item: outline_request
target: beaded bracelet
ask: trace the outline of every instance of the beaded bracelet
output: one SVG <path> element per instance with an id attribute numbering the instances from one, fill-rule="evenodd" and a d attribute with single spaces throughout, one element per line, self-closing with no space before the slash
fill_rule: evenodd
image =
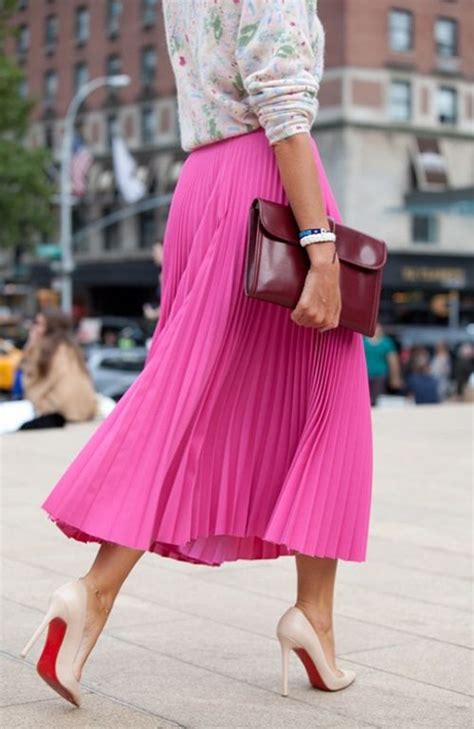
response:
<path id="1" fill-rule="evenodd" d="M 313 243 L 336 242 L 336 235 L 331 231 L 324 229 L 312 229 L 319 231 L 312 233 L 307 233 L 304 231 L 301 232 L 305 234 L 299 236 L 299 241 L 300 245 L 304 247 L 308 245 Z"/>

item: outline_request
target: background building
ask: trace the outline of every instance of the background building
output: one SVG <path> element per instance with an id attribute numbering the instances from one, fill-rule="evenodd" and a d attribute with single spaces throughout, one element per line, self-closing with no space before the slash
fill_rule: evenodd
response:
<path id="1" fill-rule="evenodd" d="M 474 317 L 474 263 L 472 258 L 474 211 L 474 0 L 319 0 L 319 10 L 327 35 L 326 71 L 320 92 L 320 111 L 313 131 L 346 222 L 386 239 L 391 253 L 385 276 L 381 318 L 388 323 L 465 324 Z M 113 129 L 119 130 L 140 166 L 147 185 L 147 207 L 155 197 L 172 191 L 185 155 L 180 148 L 174 80 L 167 52 L 161 5 L 157 0 L 21 0 L 14 22 L 19 31 L 11 50 L 25 70 L 26 80 L 20 92 L 38 98 L 28 141 L 32 145 L 48 145 L 59 161 L 63 118 L 74 92 L 88 79 L 121 73 L 129 74 L 133 83 L 120 91 L 99 90 L 86 100 L 79 118 L 82 135 L 94 157 L 86 194 L 74 208 L 74 228 L 76 232 L 125 207 L 113 180 L 110 142 Z M 154 298 L 157 273 L 150 254 L 153 242 L 162 237 L 168 206 L 146 211 L 76 238 L 75 293 L 90 313 L 140 314 L 143 302 Z M 30 269 L 35 285 L 48 286 L 55 275 L 48 263 L 35 261 Z"/>
<path id="2" fill-rule="evenodd" d="M 131 78 L 130 86 L 117 90 L 102 88 L 94 92 L 82 106 L 78 119 L 78 128 L 94 159 L 88 178 L 87 192 L 74 207 L 73 228 L 75 232 L 125 207 L 114 180 L 111 152 L 111 137 L 114 129 L 120 133 L 140 167 L 139 171 L 147 186 L 146 208 L 154 197 L 172 192 L 184 156 L 179 145 L 174 79 L 168 57 L 160 3 L 155 0 L 66 0 L 22 0 L 13 23 L 19 28 L 16 43 L 12 42 L 11 51 L 25 71 L 25 83 L 20 92 L 38 100 L 32 119 L 28 143 L 32 145 L 45 145 L 51 149 L 59 167 L 62 137 L 62 123 L 71 99 L 82 84 L 95 77 L 126 74 Z M 168 206 L 151 209 L 81 237 L 75 242 L 75 297 L 90 313 L 142 315 L 142 303 L 155 299 L 158 271 L 152 259 L 152 245 L 162 237 Z M 30 268 L 32 279 L 37 286 L 49 286 L 54 275 L 48 262 L 35 262 Z"/>
<path id="3" fill-rule="evenodd" d="M 474 0 L 319 0 L 319 7 L 327 38 L 326 70 L 320 93 L 321 107 L 314 131 L 335 193 L 346 222 L 386 239 L 391 253 L 385 274 L 381 316 L 385 322 L 426 323 L 447 323 L 451 311 L 452 323 L 456 323 L 458 307 L 461 323 L 474 320 Z"/>

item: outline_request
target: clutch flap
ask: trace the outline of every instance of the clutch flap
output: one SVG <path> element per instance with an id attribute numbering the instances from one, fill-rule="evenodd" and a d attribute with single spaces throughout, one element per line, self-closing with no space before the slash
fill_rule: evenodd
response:
<path id="1" fill-rule="evenodd" d="M 364 268 L 375 270 L 382 268 L 386 262 L 387 256 L 387 247 L 384 242 L 331 220 L 337 237 L 337 253 L 339 258 L 347 263 Z M 260 223 L 269 237 L 278 240 L 294 245 L 299 246 L 298 233 L 298 226 L 289 205 L 266 200 L 257 197 L 253 202 L 253 206 L 258 207 Z"/>

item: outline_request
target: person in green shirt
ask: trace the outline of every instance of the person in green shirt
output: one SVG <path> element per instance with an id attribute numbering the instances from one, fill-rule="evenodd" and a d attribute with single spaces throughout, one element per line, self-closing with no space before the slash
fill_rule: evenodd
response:
<path id="1" fill-rule="evenodd" d="M 382 325 L 378 323 L 373 337 L 364 337 L 364 346 L 368 373 L 371 403 L 373 407 L 377 404 L 378 397 L 386 391 L 387 381 L 390 378 L 390 384 L 397 389 L 401 386 L 400 370 L 398 352 L 392 339 L 384 333 Z"/>

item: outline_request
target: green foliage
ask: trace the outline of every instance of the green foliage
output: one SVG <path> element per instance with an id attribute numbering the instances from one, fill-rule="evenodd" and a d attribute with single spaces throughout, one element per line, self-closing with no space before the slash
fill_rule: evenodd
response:
<path id="1" fill-rule="evenodd" d="M 0 0 L 0 37 L 1 47 L 3 51 L 3 44 L 6 37 L 11 34 L 11 27 L 9 23 L 12 16 L 17 9 L 18 5 L 18 0 Z"/>
<path id="2" fill-rule="evenodd" d="M 24 142 L 31 112 L 34 102 L 22 98 L 18 92 L 19 85 L 23 77 L 23 72 L 5 52 L 5 42 L 8 36 L 14 33 L 11 24 L 11 14 L 16 10 L 16 0 L 0 0 L 0 222 L 0 247 L 15 246 L 26 246 L 39 237 L 48 236 L 52 231 L 51 198 L 55 190 L 46 172 L 51 162 L 49 152 L 44 149 L 33 149 L 26 147 Z"/>

